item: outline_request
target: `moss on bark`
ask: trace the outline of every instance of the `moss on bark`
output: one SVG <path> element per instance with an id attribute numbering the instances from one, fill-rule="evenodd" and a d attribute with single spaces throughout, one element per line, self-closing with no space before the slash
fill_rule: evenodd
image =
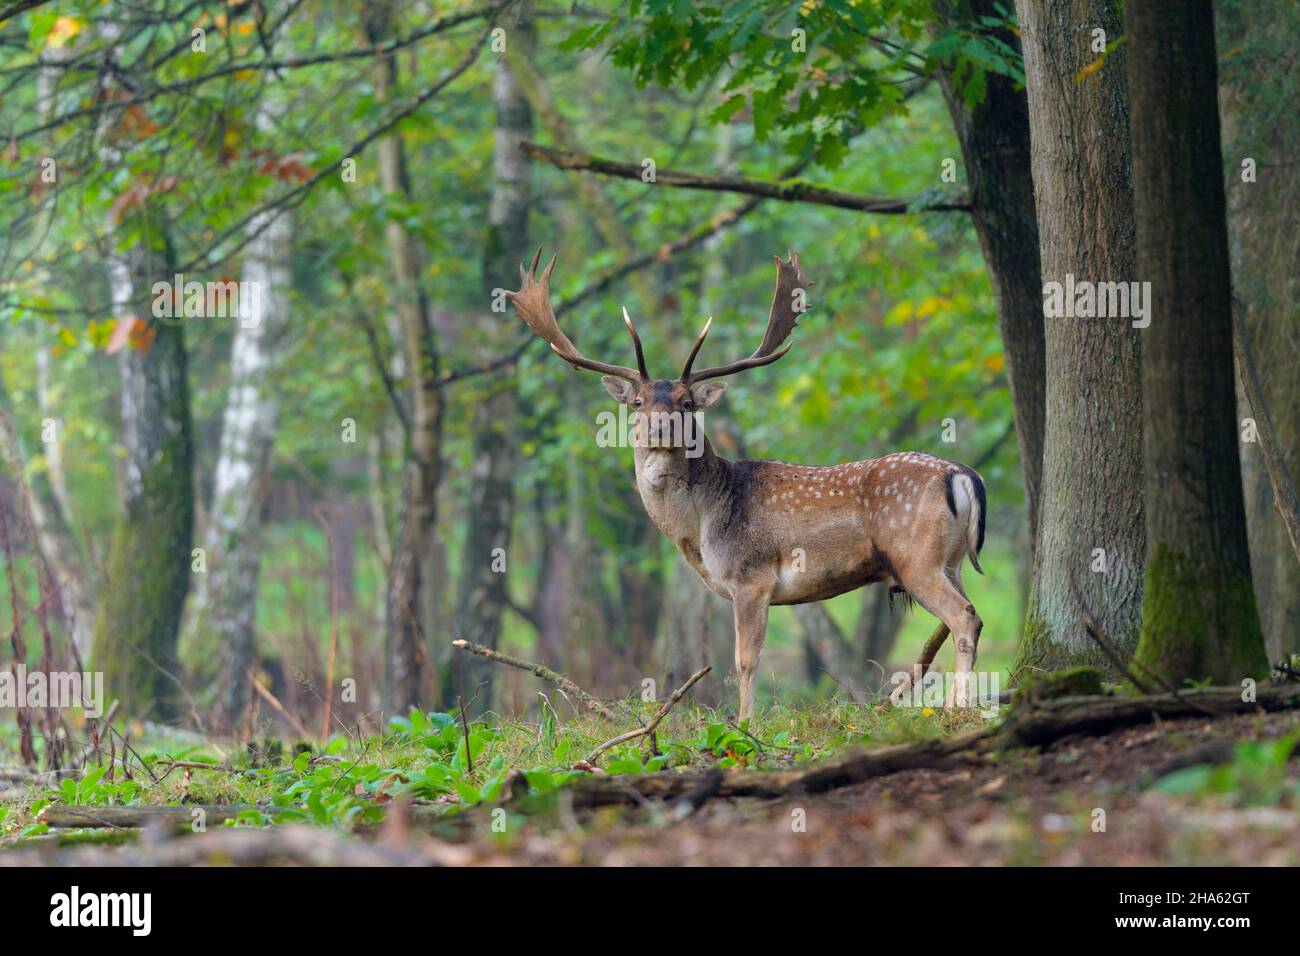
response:
<path id="1" fill-rule="evenodd" d="M 1246 677 L 1263 678 L 1269 673 L 1249 572 L 1206 567 L 1206 562 L 1182 555 L 1165 546 L 1158 546 L 1149 557 L 1145 582 L 1143 624 L 1135 657 L 1139 664 L 1173 682 L 1208 680 L 1216 684 L 1236 684 Z"/>
<path id="2" fill-rule="evenodd" d="M 148 451 L 139 453 L 139 481 L 131 484 L 123 516 L 113 534 L 106 576 L 94 629 L 93 658 L 95 668 L 104 672 L 107 697 L 120 699 L 124 713 L 139 716 L 149 713 L 162 719 L 175 715 L 178 686 L 168 674 L 177 675 L 176 652 L 182 607 L 190 583 L 193 509 L 192 447 L 184 346 L 181 329 L 163 326 L 139 373 L 146 378 L 143 404 L 135 413 L 139 443 Z"/>
<path id="3" fill-rule="evenodd" d="M 1036 609 L 1031 596 L 1030 604 L 1026 614 L 1024 630 L 1011 675 L 1011 684 L 1016 687 L 1029 682 L 1039 675 L 1077 668 L 1091 668 L 1112 679 L 1120 678 L 1109 658 L 1094 644 L 1080 645 L 1076 642 L 1066 643 L 1055 637 L 1053 627 Z"/>

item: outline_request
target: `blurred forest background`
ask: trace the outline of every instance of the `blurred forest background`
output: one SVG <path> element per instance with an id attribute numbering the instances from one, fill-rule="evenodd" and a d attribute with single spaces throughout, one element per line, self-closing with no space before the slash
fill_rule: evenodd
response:
<path id="1" fill-rule="evenodd" d="M 633 483 L 631 450 L 596 447 L 597 414 L 616 408 L 597 382 L 552 357 L 499 300 L 538 245 L 559 253 L 555 289 L 562 324 L 589 355 L 630 362 L 620 307 L 635 317 L 656 375 L 678 366 L 705 317 L 716 318 L 707 350 L 718 359 L 749 353 L 768 312 L 772 255 L 794 248 L 817 285 L 786 360 L 738 379 L 703 423 L 722 454 L 824 465 L 915 449 L 973 464 L 991 491 L 984 576 L 966 581 L 985 622 L 979 667 L 1011 673 L 1026 614 L 1034 539 L 998 307 L 1014 311 L 1013 282 L 995 286 L 970 209 L 972 181 L 961 139 L 1022 82 L 1010 8 L 1000 3 L 661 3 L 270 0 L 0 3 L 0 409 L 4 410 L 3 561 L 15 594 L 0 613 L 8 658 L 105 670 L 108 695 L 131 715 L 244 734 L 287 714 L 310 729 L 332 720 L 369 727 L 410 706 L 520 712 L 536 705 L 534 679 L 453 653 L 457 637 L 544 662 L 601 696 L 636 692 L 646 677 L 671 686 L 706 659 L 715 669 L 695 691 L 703 703 L 731 702 L 732 617 L 646 518 Z M 1295 44 L 1300 25 L 1294 3 L 1218 3 L 1223 147 L 1235 284 L 1247 305 L 1271 412 L 1294 476 L 1297 420 Z M 891 609 L 885 587 L 875 587 L 814 606 L 773 609 L 759 698 L 869 697 L 933 629 L 929 614 Z M 1242 453 L 1255 589 L 1270 658 L 1300 650 L 1300 580 L 1259 461 Z M 218 315 L 154 319 L 152 285 L 180 273 L 190 282 L 253 282 L 262 290 L 256 323 Z M 1030 190 L 1026 158 L 986 150 L 1013 189 Z M 748 181 L 749 188 L 679 189 L 669 170 Z M 1035 235 L 1018 286 L 1039 286 Z M 1256 182 L 1242 183 L 1241 157 L 1257 158 Z M 575 153 L 631 168 L 593 170 Z M 808 184 L 869 202 L 807 194 Z"/>

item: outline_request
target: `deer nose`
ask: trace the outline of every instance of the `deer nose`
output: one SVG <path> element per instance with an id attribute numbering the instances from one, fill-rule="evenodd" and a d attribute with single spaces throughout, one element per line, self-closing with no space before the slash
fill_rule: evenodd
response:
<path id="1" fill-rule="evenodd" d="M 671 440 L 676 433 L 676 427 L 674 421 L 674 417 L 670 411 L 665 409 L 654 409 L 647 413 L 646 428 L 646 433 L 649 439 L 656 441 Z"/>

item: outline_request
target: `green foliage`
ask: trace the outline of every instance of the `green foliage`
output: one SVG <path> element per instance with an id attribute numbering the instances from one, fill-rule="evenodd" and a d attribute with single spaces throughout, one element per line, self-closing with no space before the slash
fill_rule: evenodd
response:
<path id="1" fill-rule="evenodd" d="M 58 788 L 47 791 L 50 797 L 70 806 L 101 806 L 113 804 L 124 805 L 134 803 L 141 796 L 143 788 L 135 780 L 123 779 L 115 782 L 103 779 L 109 767 L 105 764 L 87 769 L 80 778 L 67 777 L 62 780 Z"/>
<path id="2" fill-rule="evenodd" d="M 1285 798 L 1300 799 L 1300 782 L 1288 779 L 1287 771 L 1288 763 L 1300 742 L 1300 732 L 1294 732 L 1281 738 L 1263 741 L 1240 741 L 1236 744 L 1231 762 L 1218 766 L 1202 764 L 1184 768 L 1163 777 L 1152 786 L 1153 791 L 1176 797 L 1209 796 L 1219 798 L 1234 806 L 1242 807 L 1274 805 Z"/>
<path id="3" fill-rule="evenodd" d="M 957 28 L 933 29 L 932 6 L 923 0 L 895 3 L 817 3 L 734 0 L 724 4 L 684 4 L 669 0 L 635 0 L 624 15 L 575 29 L 562 44 L 563 49 L 607 49 L 612 62 L 634 74 L 639 86 L 683 84 L 688 91 L 723 76 L 725 98 L 709 113 L 710 122 L 726 124 L 747 109 L 756 141 L 763 142 L 779 129 L 793 155 L 812 155 L 820 165 L 833 170 L 842 163 L 852 136 L 904 111 L 908 83 L 942 66 L 951 70 L 956 90 L 972 105 L 984 99 L 987 72 L 1006 74 L 1023 83 L 1021 54 L 1002 36 L 1015 22 L 1011 4 L 1000 5 L 997 14 Z"/>

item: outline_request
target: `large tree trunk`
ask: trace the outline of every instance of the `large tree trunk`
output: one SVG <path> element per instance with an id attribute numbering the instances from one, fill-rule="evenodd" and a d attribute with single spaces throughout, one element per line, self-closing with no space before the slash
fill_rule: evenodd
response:
<path id="1" fill-rule="evenodd" d="M 467 522 L 454 620 L 456 637 L 493 648 L 498 647 L 503 609 L 507 604 L 508 552 L 514 508 L 515 437 L 518 425 L 517 384 L 512 371 L 501 371 L 476 383 L 486 391 L 476 398 L 472 428 L 473 442 Z M 527 258 L 532 163 L 519 147 L 533 133 L 533 112 L 513 72 L 512 64 L 530 55 L 534 34 L 526 13 L 506 28 L 514 56 L 497 60 L 493 83 L 493 98 L 496 114 L 493 149 L 493 174 L 486 243 L 482 263 L 482 301 L 495 302 L 499 288 L 513 288 L 520 260 Z M 461 654 L 447 671 L 451 679 L 446 699 L 473 698 L 476 711 L 490 710 L 497 665 L 478 656 Z M 518 325 L 512 313 L 488 313 L 490 324 L 483 329 L 484 358 L 505 351 L 517 337 Z"/>
<path id="2" fill-rule="evenodd" d="M 242 279 L 254 293 L 246 315 L 242 314 L 232 342 L 228 391 L 204 543 L 208 573 L 197 577 L 191 616 L 193 650 L 220 662 L 214 693 L 214 715 L 220 727 L 238 727 L 250 700 L 249 673 L 255 657 L 255 623 L 265 514 L 278 407 L 269 379 L 288 318 L 292 227 L 288 215 L 273 216 L 268 225 L 263 214 L 249 224 L 254 237 L 246 248 Z"/>
<path id="3" fill-rule="evenodd" d="M 419 705 L 424 697 L 430 675 L 429 643 L 434 625 L 431 596 L 438 485 L 441 477 L 442 399 L 439 384 L 440 360 L 420 277 L 418 241 L 396 220 L 385 223 L 385 238 L 393 271 L 395 308 L 401 328 L 405 363 L 411 383 L 410 432 L 404 479 L 402 516 L 389 571 L 386 607 L 384 710 L 401 713 Z M 412 197 L 400 131 L 390 133 L 378 142 L 381 186 L 385 192 L 411 202 Z M 397 81 L 396 59 L 392 54 L 376 57 L 373 75 L 376 101 L 394 98 Z M 391 6 L 380 2 L 364 9 L 366 33 L 373 44 L 384 41 L 391 31 Z"/>
<path id="4" fill-rule="evenodd" d="M 1151 327 L 1145 331 L 1142 356 L 1146 482 L 1145 513 L 1148 550 L 1142 628 L 1136 654 L 1139 663 L 1172 681 L 1208 679 L 1220 685 L 1268 674 L 1251 580 L 1236 427 L 1230 280 L 1219 133 L 1213 15 L 1210 0 L 1145 0 L 1128 8 L 1127 31 L 1138 274 L 1151 283 Z"/>
<path id="5" fill-rule="evenodd" d="M 94 632 L 94 666 L 105 673 L 108 697 L 121 699 L 124 713 L 169 718 L 177 713 L 176 650 L 181 611 L 190 582 L 193 509 L 192 443 L 186 355 L 182 319 L 155 319 L 151 324 L 152 340 L 126 346 L 118 355 L 121 389 L 122 442 L 125 450 L 122 475 L 122 515 L 114 532 Z M 154 277 L 173 274 L 169 248 L 160 261 L 141 249 L 128 262 L 116 254 L 110 264 L 112 298 L 120 318 L 135 288 L 148 288 Z"/>
<path id="6" fill-rule="evenodd" d="M 1300 63 L 1294 56 L 1294 38 L 1300 29 L 1300 7 L 1280 0 L 1250 0 L 1216 8 L 1219 46 L 1224 49 L 1249 49 L 1250 56 L 1225 59 L 1220 80 L 1223 149 L 1226 159 L 1231 266 L 1235 290 L 1244 302 L 1266 405 L 1293 485 L 1300 484 L 1300 365 L 1295 332 L 1296 264 L 1300 259 L 1300 231 L 1294 227 L 1300 199 L 1300 124 L 1277 121 L 1278 98 L 1297 86 Z M 1240 447 L 1254 589 L 1269 658 L 1277 661 L 1300 651 L 1300 569 L 1278 511 L 1258 442 L 1243 442 Z M 1254 416 L 1252 409 L 1242 402 L 1239 419 Z M 1248 173 L 1242 164 L 1249 159 L 1253 167 Z"/>
<path id="7" fill-rule="evenodd" d="M 1046 383 L 1044 466 L 1036 554 L 1029 606 L 1015 673 L 1090 662 L 1110 672 L 1110 662 L 1086 634 L 1085 623 L 1090 612 L 1121 655 L 1132 653 L 1140 625 L 1144 556 L 1142 430 L 1139 332 L 1127 317 L 1045 319 Z M 1066 282 L 1067 275 L 1089 283 L 1136 280 L 1127 97 L 1122 46 L 1088 77 L 1078 74 L 1099 56 L 1089 48 L 1097 28 L 1112 42 L 1124 32 L 1117 5 L 1101 0 L 1018 0 L 1031 130 L 1033 176 L 1044 282 Z"/>
<path id="8" fill-rule="evenodd" d="M 989 273 L 997 306 L 1020 452 L 1032 563 L 1042 481 L 1046 382 L 1039 239 L 1031 174 L 1030 127 L 1026 94 L 1009 77 L 989 73 L 984 100 L 969 106 L 954 84 L 950 69 L 940 73 L 944 94 L 961 148 L 971 196 L 972 217 Z M 1001 0 L 947 0 L 936 5 L 939 22 L 948 29 L 980 30 L 980 17 L 996 15 Z M 995 34 L 1012 48 L 1019 46 L 1018 38 L 1008 29 Z"/>

